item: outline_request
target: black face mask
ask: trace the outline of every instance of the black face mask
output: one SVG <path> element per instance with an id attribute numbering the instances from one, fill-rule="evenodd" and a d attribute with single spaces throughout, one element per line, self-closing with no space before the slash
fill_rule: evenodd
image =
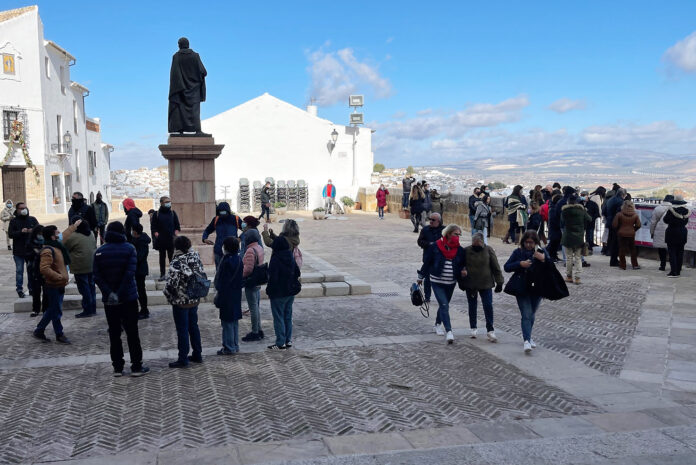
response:
<path id="1" fill-rule="evenodd" d="M 484 247 L 482 246 L 476 246 L 472 245 L 472 249 L 477 252 L 478 252 L 482 251 Z"/>
<path id="2" fill-rule="evenodd" d="M 84 202 L 84 199 L 79 199 L 73 198 L 71 202 L 72 206 L 78 208 L 82 206 Z"/>

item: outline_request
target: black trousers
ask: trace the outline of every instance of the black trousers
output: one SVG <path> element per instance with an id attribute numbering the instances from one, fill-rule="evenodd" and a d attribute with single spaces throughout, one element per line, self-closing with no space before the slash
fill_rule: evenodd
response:
<path id="1" fill-rule="evenodd" d="M 615 229 L 612 226 L 609 230 L 608 242 L 608 246 L 610 258 L 610 266 L 618 266 L 619 264 L 618 256 L 619 252 L 619 243 L 617 234 Z"/>
<path id="2" fill-rule="evenodd" d="M 164 248 L 160 244 L 159 249 L 159 257 L 160 275 L 164 275 L 166 270 L 166 258 L 167 256 L 170 263 L 173 256 L 174 249 L 173 245 L 168 248 Z"/>
<path id="3" fill-rule="evenodd" d="M 121 337 L 122 327 L 126 334 L 128 347 L 130 354 L 132 370 L 139 370 L 142 366 L 142 350 L 138 330 L 138 309 L 137 300 L 113 306 L 109 305 L 105 305 L 105 312 L 107 320 L 110 343 L 110 354 L 113 366 L 115 371 L 122 371 L 125 364 Z"/>
<path id="4" fill-rule="evenodd" d="M 146 275 L 137 275 L 137 273 L 135 277 L 136 283 L 138 296 L 138 300 L 140 307 L 140 312 L 149 313 L 148 308 L 148 303 L 146 289 L 145 285 Z"/>
<path id="5" fill-rule="evenodd" d="M 270 219 L 270 208 L 266 203 L 262 203 L 261 208 L 261 214 L 258 219 L 260 220 L 265 214 L 266 216 L 266 221 L 269 221 Z"/>
<path id="6" fill-rule="evenodd" d="M 660 267 L 663 268 L 666 266 L 667 256 L 667 249 L 665 248 L 658 248 L 658 252 L 660 261 Z"/>
<path id="7" fill-rule="evenodd" d="M 669 255 L 670 268 L 670 272 L 674 275 L 680 275 L 683 263 L 684 249 L 685 243 L 680 245 L 669 245 L 667 250 Z"/>
<path id="8" fill-rule="evenodd" d="M 32 291 L 32 312 L 37 314 L 45 311 L 48 303 L 43 286 L 41 280 L 33 280 Z"/>
<path id="9" fill-rule="evenodd" d="M 558 239 L 551 239 L 548 241 L 548 245 L 546 249 L 551 259 L 557 260 L 558 258 L 558 251 L 560 248 L 561 239 L 560 238 Z"/>
<path id="10" fill-rule="evenodd" d="M 104 245 L 104 243 L 105 229 L 106 225 L 100 225 L 102 226 L 97 226 L 97 228 L 95 231 L 96 235 L 100 241 L 100 245 Z"/>

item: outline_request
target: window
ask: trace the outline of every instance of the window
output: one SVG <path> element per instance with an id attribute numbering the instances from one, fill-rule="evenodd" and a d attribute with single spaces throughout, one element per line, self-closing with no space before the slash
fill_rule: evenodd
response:
<path id="1" fill-rule="evenodd" d="M 56 205 L 61 203 L 61 189 L 60 182 L 61 184 L 60 175 L 55 174 L 51 175 L 52 188 L 53 204 Z"/>
<path id="2" fill-rule="evenodd" d="M 56 119 L 57 125 L 57 142 L 59 147 L 62 147 L 63 143 L 62 138 L 63 131 L 61 130 L 63 129 L 62 124 L 62 117 L 61 115 L 57 115 L 57 121 Z"/>
<path id="3" fill-rule="evenodd" d="M 60 69 L 59 77 L 61 85 L 61 91 L 63 95 L 66 95 L 65 79 L 64 74 L 65 70 L 63 66 L 61 66 Z"/>
<path id="4" fill-rule="evenodd" d="M 71 174 L 67 173 L 64 175 L 65 181 L 65 189 L 66 203 L 70 203 L 71 199 L 72 187 L 72 178 Z"/>
<path id="5" fill-rule="evenodd" d="M 88 159 L 89 171 L 89 175 L 92 176 L 95 174 L 96 162 L 96 152 L 94 151 L 88 151 Z"/>
<path id="6" fill-rule="evenodd" d="M 50 67 L 50 62 L 49 57 L 46 56 L 44 59 L 45 73 L 46 77 L 49 79 L 51 78 Z"/>
<path id="7" fill-rule="evenodd" d="M 75 167 L 76 165 L 76 182 L 80 183 L 80 166 L 79 149 L 75 149 L 75 158 L 76 162 Z"/>
<path id="8" fill-rule="evenodd" d="M 19 114 L 17 111 L 3 110 L 3 140 L 8 142 L 11 133 L 12 123 L 18 119 Z"/>
<path id="9" fill-rule="evenodd" d="M 75 100 L 73 100 L 73 106 L 74 126 L 74 134 L 77 135 L 78 133 L 78 106 Z"/>

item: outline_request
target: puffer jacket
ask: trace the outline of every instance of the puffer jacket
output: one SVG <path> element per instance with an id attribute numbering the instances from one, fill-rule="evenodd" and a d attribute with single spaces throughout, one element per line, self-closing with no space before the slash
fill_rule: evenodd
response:
<path id="1" fill-rule="evenodd" d="M 119 301 L 123 303 L 135 301 L 138 297 L 135 277 L 137 258 L 135 247 L 126 241 L 125 235 L 112 231 L 107 231 L 105 235 L 105 244 L 98 248 L 94 256 L 93 270 L 95 282 L 101 291 L 103 302 L 107 302 L 109 294 L 113 292 L 117 294 Z"/>
<path id="2" fill-rule="evenodd" d="M 63 288 L 68 284 L 69 278 L 67 268 L 66 268 L 61 250 L 55 248 L 50 246 L 44 246 L 41 251 L 40 256 L 40 272 L 44 280 L 45 286 L 53 288 Z"/>
<path id="3" fill-rule="evenodd" d="M 245 277 L 249 276 L 253 270 L 255 266 L 260 265 L 264 263 L 264 251 L 262 246 L 257 242 L 248 245 L 247 249 L 243 257 L 243 272 L 242 276 Z"/>
<path id="4" fill-rule="evenodd" d="M 131 243 L 133 242 L 133 239 L 131 233 L 133 226 L 140 223 L 140 219 L 142 216 L 141 210 L 136 207 L 132 199 L 125 199 L 124 202 L 124 208 L 127 208 L 126 219 L 124 224 L 126 233 L 125 233 L 127 241 Z M 129 208 L 126 205 L 126 200 L 131 200 L 133 206 Z"/>
<path id="5" fill-rule="evenodd" d="M 641 221 L 632 204 L 625 202 L 622 206 L 621 211 L 615 215 L 611 226 L 616 230 L 618 237 L 635 237 L 635 233 L 641 226 Z"/>
<path id="6" fill-rule="evenodd" d="M 579 248 L 583 246 L 585 242 L 585 227 L 591 220 L 590 216 L 581 204 L 566 204 L 561 209 L 561 220 L 563 226 L 562 235 L 562 245 L 569 248 Z"/>
<path id="7" fill-rule="evenodd" d="M 199 304 L 199 299 L 190 299 L 186 292 L 188 284 L 194 272 L 204 273 L 204 267 L 198 253 L 192 250 L 186 253 L 176 250 L 167 272 L 165 288 L 163 292 L 169 304 L 175 306 L 187 308 L 193 307 Z"/>
<path id="8" fill-rule="evenodd" d="M 686 225 L 688 224 L 691 211 L 682 204 L 678 204 L 674 202 L 673 206 L 668 210 L 664 217 L 664 222 L 668 225 L 666 230 L 665 237 L 666 243 L 671 246 L 680 247 L 686 244 L 688 236 L 688 232 Z"/>
<path id="9" fill-rule="evenodd" d="M 295 266 L 296 262 L 294 259 L 291 251 L 292 245 L 289 238 L 281 234 L 273 240 L 271 247 L 273 251 L 270 260 L 268 269 L 269 277 L 266 292 L 270 299 L 297 295 L 301 289 L 301 285 L 299 280 L 301 275 L 299 265 Z"/>
<path id="10" fill-rule="evenodd" d="M 460 280 L 462 289 L 474 291 L 490 289 L 494 288 L 496 284 L 503 284 L 504 280 L 497 257 L 493 249 L 489 246 L 485 246 L 480 250 L 475 250 L 473 246 L 469 246 L 464 249 L 467 276 Z"/>
<path id="11" fill-rule="evenodd" d="M 663 202 L 654 209 L 651 217 L 650 228 L 651 237 L 653 238 L 653 247 L 658 248 L 666 248 L 665 236 L 667 225 L 663 220 L 666 213 L 673 205 L 669 202 Z"/>
<path id="12" fill-rule="evenodd" d="M 223 242 L 228 237 L 238 237 L 238 230 L 241 229 L 241 220 L 237 215 L 233 215 L 230 207 L 227 202 L 220 202 L 216 208 L 216 217 L 214 217 L 204 231 L 202 237 L 202 241 L 208 239 L 209 235 L 215 233 L 214 254 L 223 256 Z M 221 215 L 221 211 L 226 213 Z"/>

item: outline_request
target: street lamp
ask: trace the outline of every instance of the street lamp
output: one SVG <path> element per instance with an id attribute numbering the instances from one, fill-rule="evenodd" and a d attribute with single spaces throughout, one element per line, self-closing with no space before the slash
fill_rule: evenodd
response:
<path id="1" fill-rule="evenodd" d="M 335 146 L 338 137 L 338 133 L 335 128 L 334 128 L 332 132 L 331 133 L 331 137 L 333 145 Z"/>
<path id="2" fill-rule="evenodd" d="M 71 145 L 72 137 L 69 131 L 65 131 L 67 132 L 63 135 L 64 149 L 65 153 L 66 152 L 70 151 Z"/>
<path id="3" fill-rule="evenodd" d="M 364 97 L 361 95 L 351 95 L 349 98 L 349 107 L 353 107 L 353 111 L 350 115 L 350 124 L 352 127 L 353 145 L 352 143 L 353 159 L 353 168 L 352 185 L 356 186 L 358 184 L 357 175 L 357 167 L 356 146 L 357 142 L 356 137 L 358 130 L 358 126 L 363 124 L 363 113 L 357 113 L 357 108 L 364 106 Z"/>

